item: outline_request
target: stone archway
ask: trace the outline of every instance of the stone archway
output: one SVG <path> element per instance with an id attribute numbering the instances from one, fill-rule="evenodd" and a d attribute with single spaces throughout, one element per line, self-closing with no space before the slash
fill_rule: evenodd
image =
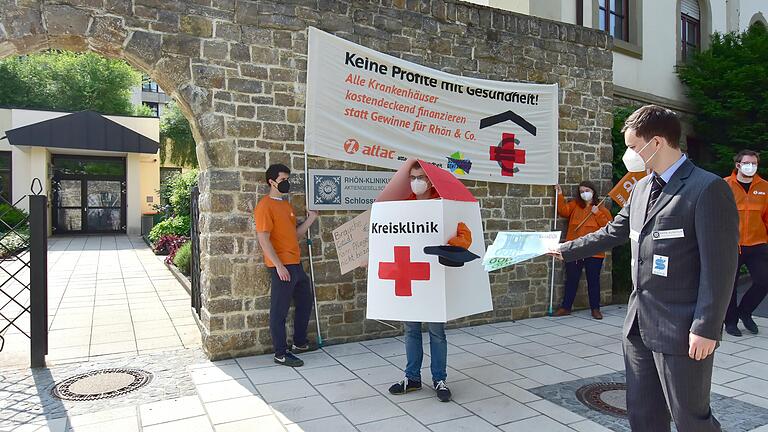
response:
<path id="1" fill-rule="evenodd" d="M 190 123 L 197 145 L 198 160 L 203 173 L 207 173 L 210 168 L 221 165 L 221 152 L 211 149 L 221 147 L 225 138 L 223 117 L 214 115 L 211 89 L 194 82 L 192 78 L 192 61 L 202 55 L 190 48 L 182 49 L 183 43 L 173 39 L 172 33 L 154 32 L 132 27 L 128 15 L 121 15 L 131 10 L 132 6 L 124 7 L 123 2 L 115 2 L 115 8 L 85 8 L 73 5 L 52 4 L 20 1 L 15 7 L 6 8 L 0 15 L 2 26 L 0 30 L 0 59 L 12 55 L 21 55 L 48 49 L 61 49 L 73 51 L 92 51 L 108 57 L 123 59 L 135 68 L 150 76 L 176 100 Z M 206 316 L 201 316 L 201 333 L 209 335 L 210 321 Z M 193 32 L 206 31 L 192 25 L 189 29 Z M 232 160 L 223 162 L 230 168 L 235 164 Z M 207 194 L 200 199 L 203 205 L 208 198 Z M 168 39 L 163 45 L 164 34 Z M 175 32 L 180 29 L 168 29 Z"/>
<path id="2" fill-rule="evenodd" d="M 560 181 L 571 186 L 587 177 L 599 183 L 602 191 L 610 190 L 613 86 L 611 42 L 604 32 L 452 0 L 343 2 L 330 0 L 281 2 L 273 0 L 7 0 L 0 12 L 0 56 L 57 48 L 88 50 L 124 59 L 153 78 L 178 101 L 193 127 L 200 167 L 202 331 L 204 349 L 211 359 L 270 351 L 269 319 L 269 276 L 265 273 L 252 222 L 252 208 L 263 192 L 263 172 L 271 163 L 284 163 L 303 176 L 303 132 L 306 78 L 307 28 L 313 26 L 377 50 L 444 71 L 495 80 L 514 80 L 560 84 Z M 397 333 L 365 317 L 365 280 L 363 272 L 339 276 L 330 231 L 352 214 L 322 215 L 320 241 L 315 243 L 317 295 L 324 340 L 337 343 Z M 473 187 L 483 207 L 489 239 L 499 230 L 520 229 L 549 230 L 553 215 L 551 190 L 541 186 L 477 183 Z M 477 324 L 545 314 L 549 290 L 548 262 L 541 260 L 520 265 L 516 271 L 496 273 L 491 281 L 495 311 L 458 322 Z M 310 167 L 362 169 L 366 168 L 319 158 L 310 158 Z M 304 196 L 298 195 L 294 202 L 301 214 Z M 610 298 L 610 283 L 605 283 L 604 298 Z"/>

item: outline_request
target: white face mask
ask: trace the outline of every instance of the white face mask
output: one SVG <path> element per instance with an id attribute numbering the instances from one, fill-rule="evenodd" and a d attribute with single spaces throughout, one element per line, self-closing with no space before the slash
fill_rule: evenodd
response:
<path id="1" fill-rule="evenodd" d="M 647 167 L 647 163 L 655 156 L 658 151 L 658 148 L 651 156 L 646 162 L 639 153 L 628 147 L 622 159 L 626 167 L 629 172 L 641 172 L 646 171 Z M 652 140 L 647 142 L 640 151 L 641 152 L 650 144 Z"/>
<path id="2" fill-rule="evenodd" d="M 593 193 L 590 191 L 586 191 L 580 193 L 581 198 L 586 202 L 591 202 L 593 197 Z"/>
<path id="3" fill-rule="evenodd" d="M 427 191 L 428 187 L 427 182 L 423 180 L 417 179 L 411 181 L 411 188 L 412 192 L 416 195 L 421 195 Z"/>
<path id="4" fill-rule="evenodd" d="M 748 163 L 742 163 L 740 167 L 740 171 L 744 176 L 751 177 L 755 175 L 757 171 L 757 166 L 756 164 Z"/>

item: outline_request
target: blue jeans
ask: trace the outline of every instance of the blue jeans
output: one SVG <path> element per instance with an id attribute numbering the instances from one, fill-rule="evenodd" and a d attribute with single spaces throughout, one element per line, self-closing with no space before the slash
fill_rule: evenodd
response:
<path id="1" fill-rule="evenodd" d="M 414 381 L 421 381 L 421 369 L 423 358 L 423 351 L 421 327 L 421 322 L 405 322 L 405 337 L 407 364 L 405 374 L 408 379 Z M 447 376 L 446 370 L 447 360 L 447 343 L 444 323 L 428 323 L 428 327 L 430 338 L 431 373 L 433 381 L 445 380 Z"/>

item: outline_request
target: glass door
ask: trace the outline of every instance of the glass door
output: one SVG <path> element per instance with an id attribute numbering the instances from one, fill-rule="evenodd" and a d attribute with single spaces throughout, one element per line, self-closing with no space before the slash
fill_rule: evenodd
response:
<path id="1" fill-rule="evenodd" d="M 61 233 L 72 232 L 80 232 L 84 231 L 82 198 L 83 180 L 60 180 L 54 184 L 55 200 L 55 225 L 56 231 Z"/>
<path id="2" fill-rule="evenodd" d="M 126 232 L 126 191 L 125 160 L 121 158 L 93 157 L 62 155 L 55 155 L 52 159 L 54 170 L 53 181 L 54 199 L 53 214 L 55 233 L 105 233 Z"/>
<path id="3" fill-rule="evenodd" d="M 100 232 L 121 231 L 123 228 L 122 215 L 122 196 L 123 182 L 119 181 L 101 180 L 86 180 L 86 203 L 85 210 L 87 231 L 92 232 Z"/>

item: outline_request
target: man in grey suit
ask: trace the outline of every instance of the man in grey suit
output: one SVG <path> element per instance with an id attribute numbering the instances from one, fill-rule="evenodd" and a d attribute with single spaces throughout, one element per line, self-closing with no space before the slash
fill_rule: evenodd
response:
<path id="1" fill-rule="evenodd" d="M 623 331 L 623 344 L 627 381 L 627 404 L 630 423 L 633 431 L 661 432 L 670 430 L 670 412 L 679 432 L 705 432 L 722 430 L 710 407 L 710 393 L 714 351 L 722 332 L 722 324 L 729 301 L 738 258 L 739 220 L 733 196 L 727 184 L 719 177 L 695 166 L 679 149 L 680 123 L 675 112 L 650 104 L 635 111 L 626 121 L 623 129 L 627 150 L 623 159 L 629 171 L 653 170 L 651 174 L 639 181 L 631 195 L 629 204 L 604 228 L 587 236 L 563 244 L 553 254 L 567 261 L 582 259 L 631 241 L 633 290 L 630 296 Z"/>

